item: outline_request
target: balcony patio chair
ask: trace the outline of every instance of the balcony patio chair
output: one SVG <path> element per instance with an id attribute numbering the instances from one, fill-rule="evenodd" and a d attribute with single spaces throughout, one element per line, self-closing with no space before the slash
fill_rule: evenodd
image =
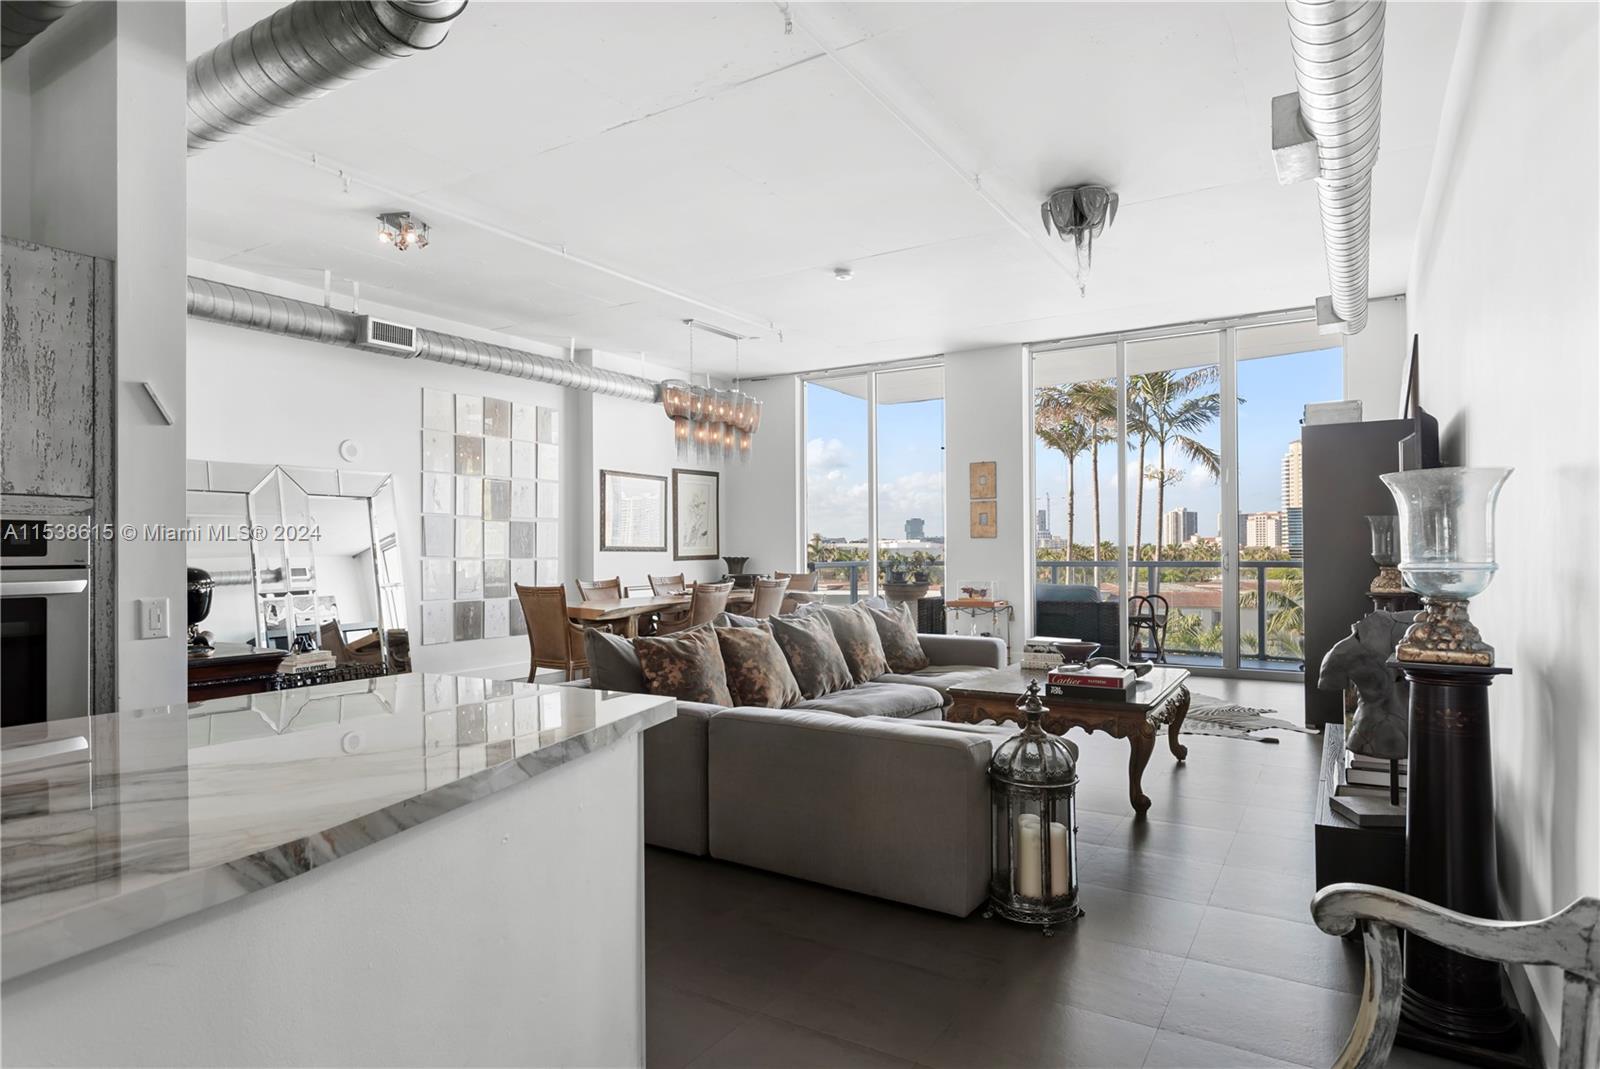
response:
<path id="1" fill-rule="evenodd" d="M 734 583 L 730 580 L 716 583 L 695 583 L 692 588 L 692 595 L 688 613 L 681 621 L 662 621 L 657 633 L 663 635 L 671 634 L 710 622 L 725 610 Z"/>
<path id="2" fill-rule="evenodd" d="M 1141 636 L 1148 633 L 1154 653 L 1153 661 L 1165 663 L 1166 655 L 1164 646 L 1170 608 L 1168 600 L 1160 594 L 1134 595 L 1129 598 L 1129 659 L 1135 659 L 1135 653 L 1141 652 Z"/>
<path id="3" fill-rule="evenodd" d="M 584 636 L 584 629 L 571 621 L 567 614 L 566 592 L 563 586 L 525 586 L 514 583 L 514 589 L 527 624 L 527 633 L 530 644 L 530 670 L 527 682 L 534 683 L 538 668 L 560 668 L 568 681 L 588 673 Z"/>
<path id="4" fill-rule="evenodd" d="M 1556 915 L 1532 922 L 1510 922 L 1469 917 L 1405 894 L 1372 885 L 1345 883 L 1326 886 L 1312 899 L 1312 918 L 1329 935 L 1345 936 L 1360 928 L 1366 953 L 1366 976 L 1353 1030 L 1332 1069 L 1380 1069 L 1388 1062 L 1401 1011 L 1403 970 L 1400 930 L 1457 953 L 1497 962 L 1554 966 L 1564 971 L 1557 1069 L 1600 1066 L 1600 898 L 1580 898 Z"/>

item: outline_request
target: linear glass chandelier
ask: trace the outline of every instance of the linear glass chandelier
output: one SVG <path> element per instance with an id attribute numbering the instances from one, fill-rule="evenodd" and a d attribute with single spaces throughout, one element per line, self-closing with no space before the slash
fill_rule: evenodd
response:
<path id="1" fill-rule="evenodd" d="M 747 462 L 751 451 L 754 434 L 759 427 L 764 403 L 739 390 L 739 343 L 745 337 L 690 318 L 683 321 L 689 332 L 689 381 L 669 380 L 662 383 L 661 400 L 666 415 L 673 421 L 675 442 L 680 460 L 692 456 L 702 463 L 736 457 Z M 735 381 L 732 390 L 711 387 L 708 374 L 705 386 L 694 383 L 694 335 L 697 328 L 732 340 L 735 348 Z"/>

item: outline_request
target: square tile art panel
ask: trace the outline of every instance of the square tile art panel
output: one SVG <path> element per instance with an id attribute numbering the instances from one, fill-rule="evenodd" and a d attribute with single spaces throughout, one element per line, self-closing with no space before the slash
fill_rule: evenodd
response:
<path id="1" fill-rule="evenodd" d="M 560 411 L 499 398 L 423 388 L 421 402 L 422 641 L 423 645 L 527 634 L 526 625 L 513 585 L 547 585 L 559 582 L 558 524 L 560 488 Z"/>

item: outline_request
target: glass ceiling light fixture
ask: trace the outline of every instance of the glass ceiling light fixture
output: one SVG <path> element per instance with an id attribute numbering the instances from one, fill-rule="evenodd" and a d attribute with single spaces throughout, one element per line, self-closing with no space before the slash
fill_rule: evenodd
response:
<path id="1" fill-rule="evenodd" d="M 379 240 L 390 245 L 400 252 L 413 248 L 425 248 L 429 243 L 429 226 L 423 221 L 414 217 L 408 212 L 387 212 L 377 215 L 380 226 L 378 235 Z"/>
<path id="2" fill-rule="evenodd" d="M 1086 293 L 1086 279 L 1091 265 L 1093 240 L 1114 222 L 1119 200 L 1119 196 L 1102 185 L 1087 185 L 1078 187 L 1064 187 L 1054 190 L 1041 205 L 1041 215 L 1047 235 L 1053 230 L 1064 241 L 1072 241 L 1075 247 L 1076 274 L 1081 296 Z"/>
<path id="3" fill-rule="evenodd" d="M 674 424 L 674 440 L 680 460 L 692 453 L 701 463 L 737 456 L 743 460 L 748 459 L 754 433 L 759 425 L 762 403 L 739 390 L 739 343 L 747 337 L 691 319 L 682 320 L 689 331 L 689 358 L 688 381 L 672 379 L 661 383 L 660 397 L 664 412 Z M 735 344 L 735 384 L 733 389 L 717 389 L 712 386 L 708 374 L 704 386 L 694 382 L 694 333 L 697 328 L 727 338 Z"/>

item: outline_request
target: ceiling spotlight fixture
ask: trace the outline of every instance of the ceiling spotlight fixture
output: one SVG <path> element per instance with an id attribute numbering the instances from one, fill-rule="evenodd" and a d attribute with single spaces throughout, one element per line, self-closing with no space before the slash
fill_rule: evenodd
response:
<path id="1" fill-rule="evenodd" d="M 1079 187 L 1065 187 L 1054 190 L 1041 205 L 1041 215 L 1047 235 L 1053 229 L 1063 241 L 1071 241 L 1075 244 L 1077 278 L 1081 296 L 1086 290 L 1086 277 L 1091 266 L 1093 241 L 1114 221 L 1120 197 L 1102 185 L 1086 185 Z"/>
<path id="2" fill-rule="evenodd" d="M 411 248 L 425 248 L 429 243 L 429 226 L 421 220 L 414 218 L 410 212 L 386 212 L 377 216 L 380 223 L 379 240 L 391 245 L 398 251 L 403 252 Z"/>
<path id="3" fill-rule="evenodd" d="M 835 279 L 842 282 L 851 280 L 853 277 L 853 270 L 848 267 L 838 267 L 834 269 L 834 275 Z"/>

